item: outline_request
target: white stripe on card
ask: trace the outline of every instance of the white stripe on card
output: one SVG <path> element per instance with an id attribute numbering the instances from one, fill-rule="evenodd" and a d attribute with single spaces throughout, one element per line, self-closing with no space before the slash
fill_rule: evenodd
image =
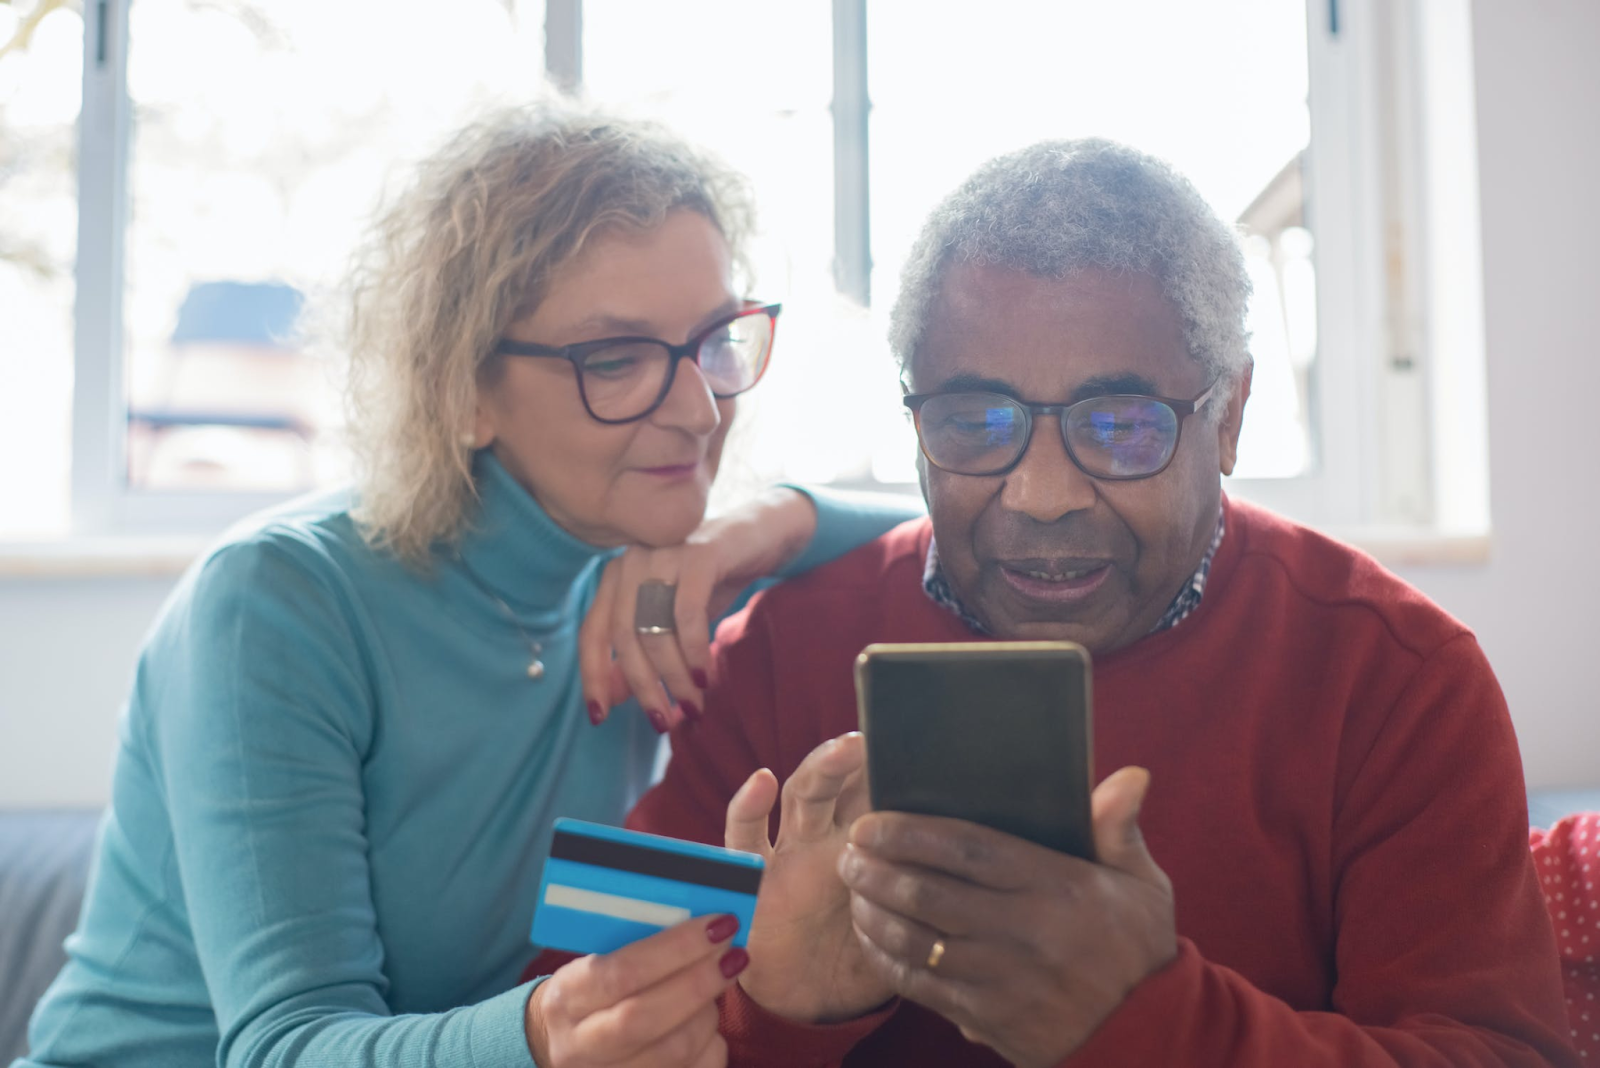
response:
<path id="1" fill-rule="evenodd" d="M 608 916 L 613 918 L 652 925 L 665 928 L 690 918 L 691 914 L 689 909 L 558 884 L 552 883 L 547 885 L 544 901 L 547 905 Z"/>

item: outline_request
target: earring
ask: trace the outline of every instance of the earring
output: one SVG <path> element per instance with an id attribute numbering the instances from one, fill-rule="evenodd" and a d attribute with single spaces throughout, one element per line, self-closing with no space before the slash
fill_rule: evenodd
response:
<path id="1" fill-rule="evenodd" d="M 458 441 L 461 446 L 468 449 L 475 449 L 477 441 L 476 436 L 473 432 L 463 432 L 458 436 Z"/>

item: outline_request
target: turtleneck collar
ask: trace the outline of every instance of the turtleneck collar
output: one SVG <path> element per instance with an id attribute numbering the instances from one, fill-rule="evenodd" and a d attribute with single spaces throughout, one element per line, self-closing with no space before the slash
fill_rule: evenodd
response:
<path id="1" fill-rule="evenodd" d="M 598 558 L 611 555 L 615 550 L 591 546 L 564 530 L 487 449 L 474 458 L 473 472 L 480 503 L 459 546 L 459 556 L 475 577 L 522 614 L 537 615 L 561 610 L 580 574 Z"/>

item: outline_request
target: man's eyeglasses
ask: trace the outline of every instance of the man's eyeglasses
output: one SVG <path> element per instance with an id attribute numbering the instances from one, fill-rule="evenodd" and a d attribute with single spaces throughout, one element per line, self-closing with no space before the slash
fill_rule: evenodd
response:
<path id="1" fill-rule="evenodd" d="M 1067 454 L 1080 469 L 1094 478 L 1109 480 L 1135 480 L 1159 475 L 1170 463 L 1178 446 L 1183 421 L 1202 407 L 1217 387 L 1216 380 L 1192 401 L 1139 395 L 1096 396 L 1068 405 L 1036 404 L 996 392 L 956 392 L 907 395 L 902 399 L 913 415 L 922 451 L 930 463 L 951 473 L 988 476 L 1004 474 L 1016 466 L 1029 446 L 1036 416 L 1057 416 Z"/>
<path id="2" fill-rule="evenodd" d="M 664 402 L 673 384 L 679 362 L 687 357 L 696 363 L 715 397 L 726 400 L 750 389 L 761 379 L 769 362 L 780 304 L 751 305 L 739 312 L 722 318 L 680 346 L 648 337 L 609 337 L 557 348 L 502 338 L 494 350 L 500 355 L 560 358 L 572 363 L 584 405 L 591 416 L 602 423 L 619 424 L 646 418 Z"/>

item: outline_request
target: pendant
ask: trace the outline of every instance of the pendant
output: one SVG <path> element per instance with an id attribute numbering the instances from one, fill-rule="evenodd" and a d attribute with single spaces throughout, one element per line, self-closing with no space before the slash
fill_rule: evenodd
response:
<path id="1" fill-rule="evenodd" d="M 541 661 L 535 659 L 527 666 L 527 675 L 532 680 L 538 680 L 542 678 L 545 672 L 545 668 Z"/>

